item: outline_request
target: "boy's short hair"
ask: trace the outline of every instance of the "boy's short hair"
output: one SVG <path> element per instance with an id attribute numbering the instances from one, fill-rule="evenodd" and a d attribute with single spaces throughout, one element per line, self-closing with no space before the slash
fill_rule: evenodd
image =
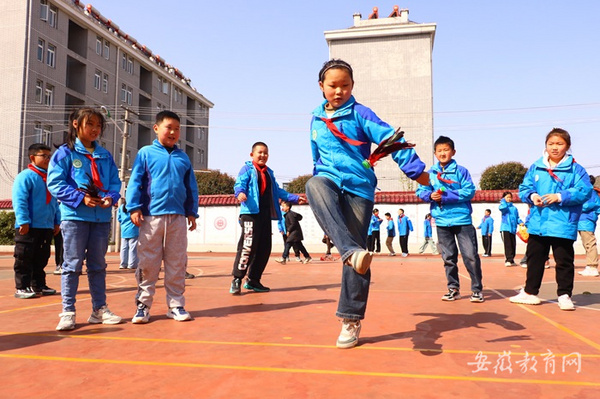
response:
<path id="1" fill-rule="evenodd" d="M 167 110 L 163 110 L 165 111 L 161 111 L 156 115 L 155 124 L 159 125 L 164 119 L 173 119 L 179 122 L 180 122 L 180 118 L 175 112 Z"/>
<path id="2" fill-rule="evenodd" d="M 292 207 L 292 203 L 289 201 L 282 201 L 282 205 L 285 204 L 290 210 Z"/>
<path id="3" fill-rule="evenodd" d="M 425 216 L 425 219 L 429 219 L 427 218 L 431 217 L 431 213 L 427 213 Z"/>
<path id="4" fill-rule="evenodd" d="M 386 212 L 385 215 L 387 217 L 391 217 L 391 214 L 388 212 Z"/>
<path id="5" fill-rule="evenodd" d="M 35 155 L 41 151 L 51 151 L 51 148 L 47 145 L 43 143 L 35 143 L 31 145 L 30 145 L 28 149 L 28 155 L 31 156 Z"/>
<path id="6" fill-rule="evenodd" d="M 506 191 L 504 192 L 503 192 L 502 196 L 503 198 L 508 195 L 510 194 L 512 198 L 512 193 L 510 191 Z"/>
<path id="7" fill-rule="evenodd" d="M 450 138 L 446 136 L 439 136 L 435 142 L 434 143 L 434 150 L 438 145 L 447 144 L 451 147 L 452 150 L 455 150 L 455 146 L 454 141 Z"/>
<path id="8" fill-rule="evenodd" d="M 402 211 L 404 214 L 404 209 L 403 208 L 399 208 L 399 211 Z"/>
<path id="9" fill-rule="evenodd" d="M 489 212 L 491 215 L 491 209 L 485 209 L 485 212 Z"/>
<path id="10" fill-rule="evenodd" d="M 266 143 L 259 141 L 257 142 L 255 142 L 252 146 L 252 151 L 254 151 L 257 146 L 263 146 L 268 149 L 268 147 Z"/>
<path id="11" fill-rule="evenodd" d="M 377 213 L 380 211 L 376 208 L 375 207 L 372 211 L 373 214 Z"/>

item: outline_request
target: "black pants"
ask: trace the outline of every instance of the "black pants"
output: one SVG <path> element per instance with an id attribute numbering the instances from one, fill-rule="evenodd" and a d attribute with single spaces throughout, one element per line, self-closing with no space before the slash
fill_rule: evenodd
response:
<path id="1" fill-rule="evenodd" d="M 48 262 L 50 255 L 50 245 L 53 235 L 53 229 L 46 229 L 30 228 L 27 234 L 21 235 L 17 228 L 15 234 L 15 244 L 14 255 L 15 259 L 14 268 L 16 289 L 24 289 L 30 287 L 36 290 L 40 290 L 46 286 L 46 277 L 44 269 Z"/>
<path id="2" fill-rule="evenodd" d="M 300 252 L 297 246 L 290 244 L 292 243 L 287 243 L 287 234 L 282 234 L 284 245 L 284 250 L 282 254 L 282 259 L 286 259 L 290 256 L 289 255 L 290 248 L 293 248 L 295 257 L 297 258 L 300 257 Z M 287 252 L 287 256 L 285 255 Z"/>
<path id="3" fill-rule="evenodd" d="M 272 239 L 271 222 L 270 218 L 260 214 L 255 214 L 251 215 L 245 214 L 240 216 L 240 222 L 242 230 L 233 267 L 232 276 L 239 278 L 243 278 L 248 272 L 248 278 L 253 281 L 260 281 L 269 259 L 271 252 Z"/>
<path id="4" fill-rule="evenodd" d="M 545 263 L 548 259 L 550 247 L 552 248 L 553 254 L 556 264 L 556 281 L 558 286 L 557 291 L 558 296 L 565 294 L 572 295 L 574 276 L 574 241 L 562 238 L 552 237 L 544 237 L 530 234 L 527 246 L 526 254 L 527 258 L 527 277 L 525 287 L 525 292 L 536 296 L 539 292 L 545 268 Z"/>
<path id="5" fill-rule="evenodd" d="M 381 252 L 380 231 L 378 230 L 373 230 L 370 235 L 367 236 L 367 250 L 370 252 L 377 252 L 377 253 Z"/>
<path id="6" fill-rule="evenodd" d="M 484 253 L 489 256 L 491 256 L 492 240 L 492 236 L 490 235 L 482 235 L 482 245 L 484 249 Z"/>
<path id="7" fill-rule="evenodd" d="M 506 260 L 505 261 L 510 263 L 514 263 L 514 260 L 516 252 L 516 235 L 511 233 L 507 231 L 503 231 L 501 232 L 503 240 L 505 256 Z"/>
<path id="8" fill-rule="evenodd" d="M 408 239 L 409 235 L 400 235 L 399 237 L 399 241 L 401 249 L 401 252 L 404 254 L 408 254 Z"/>
<path id="9" fill-rule="evenodd" d="M 310 258 L 310 256 L 305 247 L 301 241 L 294 241 L 292 242 L 286 242 L 284 249 L 283 258 L 286 259 L 289 257 L 289 252 L 290 248 L 293 248 L 295 253 L 296 253 L 296 257 L 299 257 L 299 253 L 303 253 L 302 254 L 306 259 Z"/>
<path id="10" fill-rule="evenodd" d="M 54 240 L 55 252 L 55 265 L 58 266 L 62 266 L 63 260 L 64 262 L 63 255 L 63 241 L 62 232 L 57 233 L 59 234 L 54 235 L 53 240 Z"/>

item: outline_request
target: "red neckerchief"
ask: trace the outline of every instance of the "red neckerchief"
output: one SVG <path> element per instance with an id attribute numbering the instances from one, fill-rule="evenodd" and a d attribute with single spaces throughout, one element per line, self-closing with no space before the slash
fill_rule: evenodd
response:
<path id="1" fill-rule="evenodd" d="M 455 181 L 448 179 L 443 178 L 442 176 L 442 172 L 437 171 L 437 178 L 439 181 L 449 184 L 457 183 Z"/>
<path id="2" fill-rule="evenodd" d="M 267 166 L 261 166 L 256 163 L 253 160 L 252 162 L 255 168 L 261 175 L 260 184 L 261 182 L 260 191 L 260 195 L 263 195 L 265 190 L 266 190 L 267 184 L 267 175 L 266 177 L 267 171 Z"/>
<path id="3" fill-rule="evenodd" d="M 552 169 L 548 168 L 546 169 L 548 173 L 549 173 L 551 177 L 560 182 L 562 182 L 562 180 L 554 173 Z"/>
<path id="4" fill-rule="evenodd" d="M 320 117 L 321 120 L 325 123 L 328 128 L 333 134 L 335 136 L 351 145 L 357 146 L 362 145 L 367 143 L 360 141 L 352 139 L 351 139 L 341 132 L 339 130 L 333 122 L 333 118 L 329 119 L 328 118 Z"/>
<path id="5" fill-rule="evenodd" d="M 92 155 L 90 154 L 84 154 L 90 161 L 91 162 L 91 166 L 92 178 L 93 182 L 98 188 L 103 189 L 103 185 L 101 181 L 100 176 L 97 165 Z"/>
<path id="6" fill-rule="evenodd" d="M 49 191 L 47 187 L 47 172 L 44 172 L 37 168 L 32 164 L 28 164 L 28 168 L 37 174 L 41 177 L 46 187 L 46 204 L 49 204 L 52 198 L 52 196 Z"/>

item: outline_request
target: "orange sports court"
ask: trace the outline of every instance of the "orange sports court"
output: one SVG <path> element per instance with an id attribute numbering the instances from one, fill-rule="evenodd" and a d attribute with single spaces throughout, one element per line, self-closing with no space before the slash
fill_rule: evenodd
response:
<path id="1" fill-rule="evenodd" d="M 540 297 L 546 301 L 537 306 L 511 304 L 508 300 L 525 281 L 525 268 L 505 267 L 502 255 L 482 259 L 485 303 L 471 303 L 468 298 L 470 284 L 463 263 L 459 263 L 463 298 L 452 303 L 439 300 L 446 291 L 444 270 L 439 256 L 411 254 L 408 258 L 377 255 L 371 266 L 373 275 L 368 307 L 357 348 L 341 350 L 334 346 L 341 326 L 335 316 L 340 284 L 340 262 L 276 263 L 274 253 L 261 281 L 272 289 L 268 294 L 243 291 L 241 296 L 229 295 L 230 275 L 234 254 L 189 253 L 188 271 L 198 276 L 186 282 L 186 307 L 194 320 L 180 323 L 166 317 L 164 290 L 159 281 L 149 324 L 133 325 L 135 285 L 134 273 L 119 269 L 118 253 L 108 253 L 107 291 L 109 308 L 126 322 L 117 325 L 87 324 L 91 308 L 86 276 L 81 276 L 77 304 L 77 328 L 68 332 L 55 331 L 61 309 L 60 295 L 26 299 L 14 299 L 13 256 L 7 252 L 0 254 L 0 331 L 1 397 L 144 398 L 189 397 L 196 398 L 492 398 L 599 398 L 600 390 L 600 278 L 576 276 L 574 293 L 575 311 L 562 311 L 557 307 L 553 267 L 546 270 Z M 60 276 L 52 274 L 53 261 L 47 267 L 49 287 L 60 289 Z M 583 269 L 584 257 L 576 256 L 576 272 Z"/>

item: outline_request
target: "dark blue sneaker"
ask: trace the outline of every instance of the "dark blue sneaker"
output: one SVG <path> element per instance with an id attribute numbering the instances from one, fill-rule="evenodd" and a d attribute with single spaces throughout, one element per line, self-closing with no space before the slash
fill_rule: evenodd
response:
<path id="1" fill-rule="evenodd" d="M 229 292 L 234 295 L 240 295 L 241 293 L 241 279 L 239 278 L 234 278 L 232 281 L 231 285 L 230 290 Z"/>
<path id="2" fill-rule="evenodd" d="M 132 319 L 132 323 L 135 324 L 144 324 L 149 322 L 150 315 L 149 314 L 149 308 L 145 305 L 141 303 L 139 303 L 137 307 L 136 313 Z"/>
<path id="3" fill-rule="evenodd" d="M 245 283 L 244 286 L 245 289 L 252 290 L 256 292 L 269 292 L 271 288 L 262 285 L 259 281 L 252 281 L 248 279 Z"/>

